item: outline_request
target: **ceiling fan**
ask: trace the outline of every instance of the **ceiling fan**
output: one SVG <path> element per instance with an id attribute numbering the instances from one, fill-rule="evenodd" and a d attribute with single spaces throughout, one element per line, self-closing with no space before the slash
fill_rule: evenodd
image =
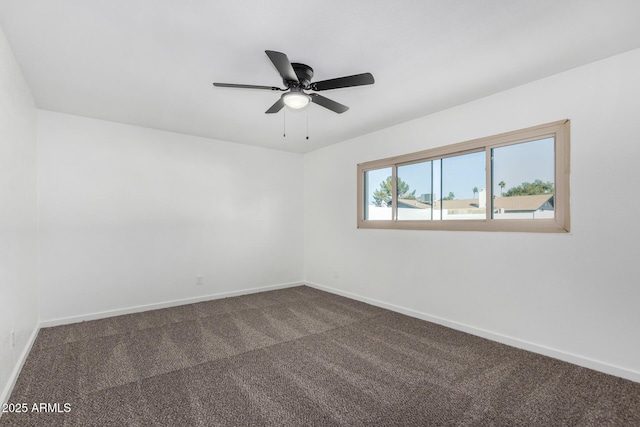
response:
<path id="1" fill-rule="evenodd" d="M 374 79 L 371 73 L 365 73 L 337 78 L 311 83 L 313 75 L 313 70 L 310 66 L 299 63 L 291 63 L 285 53 L 266 50 L 267 55 L 279 73 L 286 88 L 240 84 L 220 83 L 212 83 L 217 87 L 222 87 L 252 89 L 261 89 L 286 92 L 265 112 L 268 114 L 277 113 L 286 105 L 294 109 L 299 109 L 305 107 L 311 102 L 319 105 L 337 113 L 343 113 L 350 108 L 316 93 L 308 93 L 304 91 L 319 91 L 374 84 Z"/>

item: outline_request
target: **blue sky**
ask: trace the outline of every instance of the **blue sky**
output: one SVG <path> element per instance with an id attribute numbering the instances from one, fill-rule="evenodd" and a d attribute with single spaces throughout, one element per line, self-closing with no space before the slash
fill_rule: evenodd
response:
<path id="1" fill-rule="evenodd" d="M 524 182 L 532 182 L 537 179 L 554 182 L 554 138 L 537 140 L 493 149 L 494 194 L 500 195 L 499 181 L 505 181 L 504 191 L 519 185 Z M 446 197 L 450 192 L 454 193 L 456 199 L 467 199 L 477 197 L 472 190 L 475 186 L 479 189 L 485 188 L 485 152 L 474 153 L 442 159 L 442 179 L 443 193 Z M 398 176 L 409 185 L 411 191 L 415 190 L 415 196 L 432 193 L 431 187 L 432 165 L 433 167 L 433 192 L 437 196 L 433 199 L 440 197 L 440 161 L 432 161 L 402 166 L 398 167 Z M 391 175 L 391 167 L 368 172 L 370 201 L 372 194 L 380 185 L 382 181 Z"/>

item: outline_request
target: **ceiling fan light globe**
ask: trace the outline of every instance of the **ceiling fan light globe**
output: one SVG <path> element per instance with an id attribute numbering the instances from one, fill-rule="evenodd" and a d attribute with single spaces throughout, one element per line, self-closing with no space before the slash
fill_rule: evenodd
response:
<path id="1" fill-rule="evenodd" d="M 296 109 L 301 109 L 307 106 L 310 102 L 310 97 L 306 94 L 299 92 L 293 92 L 285 95 L 284 98 L 284 102 L 289 108 Z"/>

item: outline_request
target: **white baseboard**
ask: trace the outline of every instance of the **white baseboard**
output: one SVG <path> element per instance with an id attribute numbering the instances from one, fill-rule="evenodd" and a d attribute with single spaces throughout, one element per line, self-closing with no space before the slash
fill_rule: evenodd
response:
<path id="1" fill-rule="evenodd" d="M 55 326 L 105 318 L 127 314 L 142 312 L 152 310 L 165 308 L 211 300 L 231 297 L 255 293 L 304 285 L 304 282 L 292 282 L 281 284 L 271 285 L 234 291 L 211 294 L 203 296 L 188 298 L 156 303 L 100 312 L 84 314 L 82 315 L 46 320 L 41 320 L 40 325 L 41 328 Z"/>
<path id="2" fill-rule="evenodd" d="M 39 325 L 36 325 L 19 357 L 15 366 L 0 396 L 0 404 L 8 402 L 8 400 L 14 387 L 20 373 L 24 365 L 33 345 L 38 334 L 40 327 Z M 2 416 L 2 412 L 0 410 L 0 417 Z"/>
<path id="3" fill-rule="evenodd" d="M 306 281 L 306 285 L 325 291 L 343 296 L 406 315 L 434 323 L 467 333 L 521 349 L 547 356 L 580 366 L 640 383 L 640 372 L 589 358 L 505 335 L 449 320 L 392 304 L 322 285 Z"/>

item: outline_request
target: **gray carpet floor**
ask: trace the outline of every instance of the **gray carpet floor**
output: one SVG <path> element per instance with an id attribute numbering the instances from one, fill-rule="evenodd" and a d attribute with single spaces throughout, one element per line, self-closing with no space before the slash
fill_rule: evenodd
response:
<path id="1" fill-rule="evenodd" d="M 71 404 L 69 413 L 5 413 L 0 419 L 0 426 L 70 426 L 308 426 L 315 425 L 374 426 L 411 425 L 415 426 L 608 425 L 640 426 L 640 384 L 514 348 L 315 289 L 303 286 L 49 328 L 41 329 L 9 400 L 14 403 L 48 403 Z"/>

